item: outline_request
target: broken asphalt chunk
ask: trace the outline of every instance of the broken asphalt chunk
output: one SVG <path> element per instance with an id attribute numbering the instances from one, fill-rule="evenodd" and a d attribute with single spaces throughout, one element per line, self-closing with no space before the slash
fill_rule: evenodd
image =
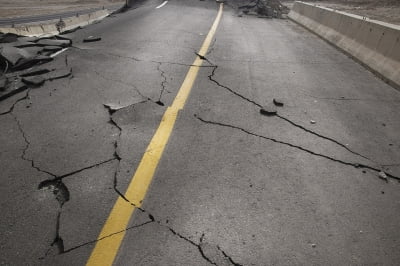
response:
<path id="1" fill-rule="evenodd" d="M 93 42 L 100 41 L 101 39 L 101 37 L 91 36 L 88 37 L 83 40 L 83 42 Z"/>
<path id="2" fill-rule="evenodd" d="M 20 73 L 20 77 L 24 77 L 35 76 L 45 74 L 51 71 L 48 69 L 36 69 L 34 70 L 29 70 L 21 74 Z"/>
<path id="3" fill-rule="evenodd" d="M 7 78 L 2 78 L 4 77 L 0 78 L 0 91 L 5 90 L 7 83 Z"/>
<path id="4" fill-rule="evenodd" d="M 284 104 L 283 100 L 278 98 L 274 98 L 273 101 L 273 103 L 277 106 L 283 106 Z"/>
<path id="5" fill-rule="evenodd" d="M 15 34 L 11 33 L 7 33 L 5 34 L 0 34 L 0 43 L 10 43 L 15 42 L 17 41 L 19 36 Z"/>
<path id="6" fill-rule="evenodd" d="M 68 77 L 72 75 L 72 68 L 68 69 L 66 69 L 58 70 L 50 72 L 46 78 L 46 79 L 50 81 L 54 80 Z"/>
<path id="7" fill-rule="evenodd" d="M 43 77 L 39 76 L 35 76 L 33 77 L 26 77 L 22 78 L 22 81 L 27 85 L 31 86 L 38 87 L 44 84 L 45 80 Z"/>
<path id="8" fill-rule="evenodd" d="M 9 81 L 4 90 L 0 90 L 0 101 L 1 101 L 10 97 L 14 95 L 27 89 L 28 88 L 20 79 L 16 79 L 13 81 Z"/>
<path id="9" fill-rule="evenodd" d="M 18 62 L 18 64 L 13 67 L 13 70 L 21 70 L 26 69 L 38 64 L 42 64 L 53 60 L 53 58 L 46 56 L 45 56 L 42 55 L 27 59 L 23 59 Z"/>
<path id="10" fill-rule="evenodd" d="M 260 109 L 260 113 L 267 116 L 272 116 L 277 114 L 277 110 L 275 105 L 271 103 L 268 104 L 262 108 Z"/>
<path id="11" fill-rule="evenodd" d="M 20 60 L 25 59 L 31 58 L 34 56 L 33 55 L 26 51 L 22 49 L 16 48 L 12 46 L 8 45 L 4 45 L 0 51 L 1 57 L 8 61 L 11 65 L 16 65 Z"/>
<path id="12" fill-rule="evenodd" d="M 44 46 L 43 48 L 43 52 L 44 51 L 56 52 L 62 49 L 62 47 L 58 46 Z"/>
<path id="13" fill-rule="evenodd" d="M 71 41 L 69 40 L 60 40 L 46 39 L 42 39 L 38 41 L 37 44 L 41 46 L 54 46 L 67 47 L 71 45 Z"/>

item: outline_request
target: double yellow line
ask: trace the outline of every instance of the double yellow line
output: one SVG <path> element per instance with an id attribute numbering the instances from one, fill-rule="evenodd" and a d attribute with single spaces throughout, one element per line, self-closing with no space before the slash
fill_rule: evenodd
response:
<path id="1" fill-rule="evenodd" d="M 199 72 L 199 68 L 204 61 L 197 56 L 185 78 L 172 105 L 165 112 L 158 128 L 147 148 L 137 169 L 124 195 L 132 203 L 139 208 L 146 194 L 167 143 L 174 127 L 178 113 L 184 106 Z M 99 240 L 96 244 L 86 265 L 89 266 L 112 265 L 117 254 L 122 241 L 125 235 L 125 231 L 115 234 L 115 233 L 126 229 L 133 213 L 136 208 L 120 197 L 119 197 L 116 202 L 97 239 Z M 205 56 L 210 46 L 222 16 L 223 8 L 223 3 L 221 3 L 217 16 L 205 40 L 204 41 L 198 54 Z"/>

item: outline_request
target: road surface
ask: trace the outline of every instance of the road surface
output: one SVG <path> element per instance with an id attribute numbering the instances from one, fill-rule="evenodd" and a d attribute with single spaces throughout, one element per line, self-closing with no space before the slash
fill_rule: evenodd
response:
<path id="1" fill-rule="evenodd" d="M 214 1 L 172 0 L 160 8 L 163 1 L 148 0 L 136 9 L 108 18 L 99 23 L 68 35 L 74 46 L 56 57 L 49 67 L 72 67 L 73 77 L 46 82 L 44 86 L 14 96 L 0 103 L 0 132 L 1 206 L 0 231 L 1 265 L 86 265 L 104 265 L 270 265 L 396 265 L 400 259 L 400 196 L 398 179 L 400 175 L 400 93 L 347 56 L 295 23 L 285 19 L 265 19 L 252 16 L 238 17 L 229 4 L 222 7 Z M 271 106 L 273 99 L 281 99 L 284 105 L 277 107 L 277 115 L 266 116 L 260 113 L 261 106 Z M 84 37 L 102 36 L 100 42 L 82 43 Z M 387 174 L 387 180 L 378 176 L 381 169 Z"/>

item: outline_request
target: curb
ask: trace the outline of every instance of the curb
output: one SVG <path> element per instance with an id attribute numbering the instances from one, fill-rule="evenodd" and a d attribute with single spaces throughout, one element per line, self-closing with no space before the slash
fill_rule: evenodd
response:
<path id="1" fill-rule="evenodd" d="M 296 1 L 288 16 L 293 21 L 303 26 L 327 41 L 355 59 L 368 68 L 398 90 L 400 90 L 400 26 L 369 19 L 368 18 L 343 12 L 298 1 Z"/>
<path id="2" fill-rule="evenodd" d="M 62 32 L 69 31 L 75 29 L 79 27 L 83 27 L 93 23 L 101 20 L 108 16 L 111 13 L 107 10 L 100 10 L 92 13 L 84 14 L 73 17 L 66 18 L 58 21 L 44 24 L 24 26 L 10 27 L 0 27 L 0 32 L 5 33 L 10 33 L 15 34 L 21 36 L 36 37 L 41 36 L 51 36 L 59 34 Z"/>

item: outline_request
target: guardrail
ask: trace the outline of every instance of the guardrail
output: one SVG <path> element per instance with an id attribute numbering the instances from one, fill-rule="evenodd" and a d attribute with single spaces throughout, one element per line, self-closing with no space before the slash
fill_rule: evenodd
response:
<path id="1" fill-rule="evenodd" d="M 297 0 L 289 14 L 289 18 L 308 29 L 342 50 L 357 60 L 370 69 L 384 80 L 400 90 L 400 26 L 369 19 L 368 18 L 343 12 L 298 1 Z"/>

